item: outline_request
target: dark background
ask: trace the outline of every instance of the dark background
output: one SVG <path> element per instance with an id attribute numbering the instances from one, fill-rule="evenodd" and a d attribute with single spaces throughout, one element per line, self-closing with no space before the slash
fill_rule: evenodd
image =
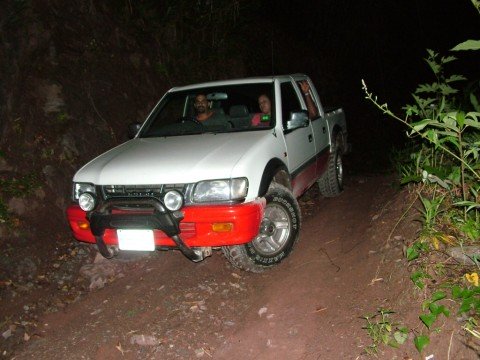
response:
<path id="1" fill-rule="evenodd" d="M 479 14 L 468 0 L 298 1 L 194 0 L 124 0 L 67 2 L 58 0 L 16 1 L 3 0 L 0 14 L 0 241 L 2 274 L 9 276 L 11 259 L 28 253 L 39 266 L 48 252 L 60 243 L 72 243 L 72 239 L 65 218 L 65 210 L 70 201 L 72 176 L 79 167 L 95 156 L 127 139 L 126 130 L 129 123 L 143 120 L 157 100 L 171 87 L 204 81 L 272 74 L 306 73 L 313 79 L 325 105 L 345 108 L 353 152 L 347 159 L 347 173 L 385 171 L 392 146 L 402 146 L 404 130 L 394 120 L 386 119 L 364 98 L 360 81 L 364 78 L 371 90 L 394 110 L 401 112 L 401 106 L 411 101 L 411 94 L 419 83 L 434 81 L 424 59 L 427 47 L 447 55 L 450 48 L 467 39 L 480 39 Z M 478 52 L 456 53 L 461 59 L 449 66 L 448 72 L 464 74 L 471 80 L 479 80 Z"/>

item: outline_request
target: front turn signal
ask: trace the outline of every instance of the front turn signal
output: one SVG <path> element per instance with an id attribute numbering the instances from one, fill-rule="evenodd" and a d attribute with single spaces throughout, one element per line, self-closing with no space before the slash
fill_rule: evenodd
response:
<path id="1" fill-rule="evenodd" d="M 90 227 L 88 222 L 86 221 L 77 221 L 77 224 L 80 229 L 84 230 L 88 230 Z"/>
<path id="2" fill-rule="evenodd" d="M 229 232 L 233 230 L 233 224 L 231 223 L 213 223 L 212 226 L 212 230 L 215 232 Z"/>

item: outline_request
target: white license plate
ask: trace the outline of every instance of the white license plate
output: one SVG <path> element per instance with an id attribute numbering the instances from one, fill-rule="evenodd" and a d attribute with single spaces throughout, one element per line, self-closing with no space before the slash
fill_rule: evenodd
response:
<path id="1" fill-rule="evenodd" d="M 150 251 L 155 251 L 154 234 L 152 230 L 134 229 L 117 229 L 117 234 L 119 245 L 119 249 L 122 250 Z"/>

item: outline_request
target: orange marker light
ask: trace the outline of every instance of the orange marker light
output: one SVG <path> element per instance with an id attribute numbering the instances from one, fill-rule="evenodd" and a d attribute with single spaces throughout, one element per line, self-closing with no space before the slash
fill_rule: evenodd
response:
<path id="1" fill-rule="evenodd" d="M 229 232 L 233 230 L 233 224 L 231 223 L 213 223 L 212 226 L 212 230 L 215 232 Z"/>
<path id="2" fill-rule="evenodd" d="M 89 229 L 89 223 L 86 221 L 77 221 L 77 224 L 80 229 L 85 230 Z"/>

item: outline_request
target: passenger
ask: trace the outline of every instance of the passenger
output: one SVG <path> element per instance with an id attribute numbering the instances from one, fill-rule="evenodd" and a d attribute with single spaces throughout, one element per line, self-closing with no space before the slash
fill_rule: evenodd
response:
<path id="1" fill-rule="evenodd" d="M 304 80 L 299 82 L 300 88 L 304 96 L 308 111 L 309 117 L 311 119 L 317 118 L 319 114 L 318 113 L 318 109 L 313 99 L 312 98 L 310 91 L 310 86 L 308 82 L 309 81 Z"/>
<path id="2" fill-rule="evenodd" d="M 268 126 L 270 125 L 271 115 L 271 102 L 268 96 L 264 94 L 263 94 L 258 97 L 258 104 L 261 111 L 261 113 L 256 113 L 253 117 L 251 121 L 251 125 L 254 126 Z"/>

